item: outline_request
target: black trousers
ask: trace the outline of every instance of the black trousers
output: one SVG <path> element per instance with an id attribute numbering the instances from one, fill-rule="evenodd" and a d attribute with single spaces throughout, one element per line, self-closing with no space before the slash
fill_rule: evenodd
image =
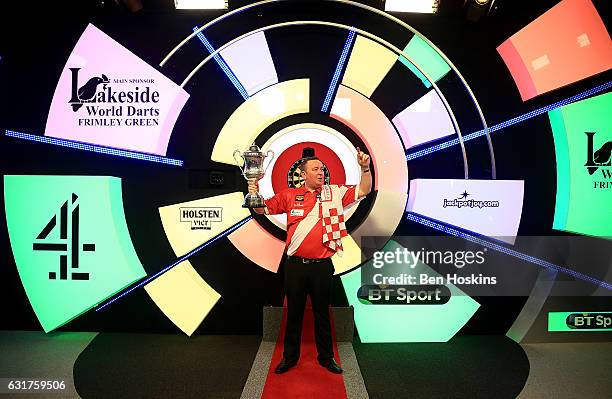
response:
<path id="1" fill-rule="evenodd" d="M 284 266 L 284 286 L 287 299 L 288 312 L 284 343 L 284 358 L 292 362 L 297 362 L 300 356 L 300 346 L 304 313 L 307 294 L 310 294 L 315 324 L 315 340 L 318 354 L 317 359 L 323 362 L 333 358 L 333 350 L 329 312 L 331 284 L 334 270 L 331 260 L 327 259 L 322 262 L 305 264 L 299 259 L 286 258 Z"/>

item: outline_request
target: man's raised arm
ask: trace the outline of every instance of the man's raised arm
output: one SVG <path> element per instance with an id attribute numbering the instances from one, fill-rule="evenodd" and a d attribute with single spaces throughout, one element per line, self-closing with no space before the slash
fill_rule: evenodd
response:
<path id="1" fill-rule="evenodd" d="M 370 167 L 370 156 L 362 152 L 357 146 L 357 160 L 359 165 L 361 169 L 361 174 L 359 187 L 358 192 L 358 198 L 364 197 L 371 192 L 372 186 L 372 177 Z"/>

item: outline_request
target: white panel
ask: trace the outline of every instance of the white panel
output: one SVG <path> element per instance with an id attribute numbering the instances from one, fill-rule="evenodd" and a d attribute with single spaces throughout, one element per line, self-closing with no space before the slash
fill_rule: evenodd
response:
<path id="1" fill-rule="evenodd" d="M 437 10 L 437 6 L 435 0 L 386 0 L 384 3 L 384 10 L 390 12 L 401 12 L 424 13 L 433 13 Z"/>
<path id="2" fill-rule="evenodd" d="M 407 210 L 463 229 L 510 243 L 514 243 L 520 222 L 522 212 L 524 188 L 524 181 L 503 180 L 424 179 L 411 180 Z"/>
<path id="3" fill-rule="evenodd" d="M 232 71 L 244 87 L 249 95 L 252 95 L 264 88 L 272 85 L 278 83 L 278 78 L 264 32 L 259 32 L 241 39 L 219 52 Z"/>

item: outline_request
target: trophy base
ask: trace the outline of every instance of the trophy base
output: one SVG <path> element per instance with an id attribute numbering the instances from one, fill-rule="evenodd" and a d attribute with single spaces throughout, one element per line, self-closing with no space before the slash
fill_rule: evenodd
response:
<path id="1" fill-rule="evenodd" d="M 252 195 L 248 194 L 245 198 L 244 204 L 241 206 L 244 208 L 254 209 L 255 208 L 264 208 L 265 206 L 264 198 L 260 195 Z"/>

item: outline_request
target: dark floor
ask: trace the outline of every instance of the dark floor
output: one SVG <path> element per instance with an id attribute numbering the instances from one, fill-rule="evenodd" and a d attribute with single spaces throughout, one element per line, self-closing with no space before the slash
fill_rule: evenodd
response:
<path id="1" fill-rule="evenodd" d="M 402 398 L 406 397 L 425 398 L 494 398 L 499 399 L 516 397 L 521 391 L 527 379 L 530 368 L 528 358 L 520 345 L 504 336 L 457 336 L 447 343 L 410 343 L 366 344 L 354 343 L 355 352 L 370 398 Z"/>
<path id="2" fill-rule="evenodd" d="M 120 334 L 100 333 L 80 355 L 74 365 L 74 379 L 77 392 L 84 398 L 232 398 L 239 398 L 247 379 L 261 340 L 259 336 L 196 336 L 145 334 Z"/>
<path id="3" fill-rule="evenodd" d="M 0 387 L 0 397 L 87 398 L 239 398 L 252 399 L 259 390 L 243 391 L 260 345 L 261 336 L 195 336 L 190 338 L 182 335 L 85 333 L 58 332 L 47 334 L 36 331 L 0 331 L 0 378 L 28 378 L 63 379 L 68 383 L 64 392 L 42 395 L 4 394 Z M 365 344 L 354 342 L 353 347 L 361 375 L 367 390 L 347 391 L 350 399 L 381 398 L 524 398 L 528 399 L 553 398 L 608 398 L 612 388 L 609 365 L 612 358 L 612 342 L 580 343 L 550 343 L 519 345 L 503 336 L 459 336 L 446 343 Z M 266 362 L 255 362 L 256 367 L 268 369 Z M 350 373 L 345 373 L 345 384 L 350 383 Z"/>

